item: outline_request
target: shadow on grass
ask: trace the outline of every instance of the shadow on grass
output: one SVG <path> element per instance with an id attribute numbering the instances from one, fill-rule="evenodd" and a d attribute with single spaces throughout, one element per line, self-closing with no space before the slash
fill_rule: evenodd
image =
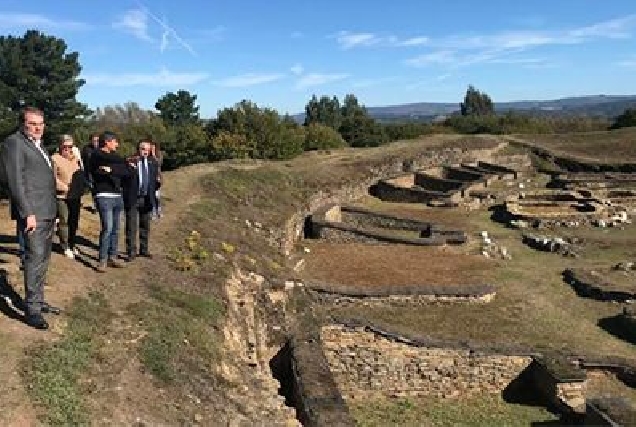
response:
<path id="1" fill-rule="evenodd" d="M 503 226 L 507 228 L 514 228 L 510 224 L 511 219 L 512 220 L 516 218 L 507 211 L 504 204 L 498 204 L 492 206 L 488 208 L 489 213 L 491 211 L 490 220 Z"/>
<path id="2" fill-rule="evenodd" d="M 17 310 L 24 311 L 25 309 L 25 304 L 22 298 L 13 288 L 9 283 L 7 277 L 7 271 L 3 269 L 0 269 L 0 312 L 10 319 L 18 320 L 22 321 L 24 316 Z"/>
<path id="3" fill-rule="evenodd" d="M 633 327 L 636 321 L 632 321 L 630 326 L 626 317 L 622 313 L 617 315 L 603 318 L 598 321 L 597 325 L 610 334 L 620 339 L 636 345 L 636 328 Z"/>

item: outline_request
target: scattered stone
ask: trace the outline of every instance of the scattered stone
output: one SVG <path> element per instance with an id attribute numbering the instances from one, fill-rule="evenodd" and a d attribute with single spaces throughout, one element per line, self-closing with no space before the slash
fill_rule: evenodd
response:
<path id="1" fill-rule="evenodd" d="M 615 270 L 623 271 L 627 272 L 631 271 L 636 270 L 636 264 L 633 262 L 620 262 L 612 267 Z"/>
<path id="2" fill-rule="evenodd" d="M 294 271 L 298 272 L 303 270 L 305 266 L 305 261 L 304 259 L 300 259 L 295 265 L 293 268 Z"/>
<path id="3" fill-rule="evenodd" d="M 527 221 L 523 220 L 511 220 L 509 223 L 512 227 L 520 229 L 530 227 L 530 225 Z"/>
<path id="4" fill-rule="evenodd" d="M 564 256 L 577 258 L 579 256 L 578 249 L 572 241 L 564 239 L 560 237 L 551 237 L 540 235 L 524 234 L 522 237 L 522 242 L 527 245 L 537 250 L 556 253 L 560 254 Z"/>

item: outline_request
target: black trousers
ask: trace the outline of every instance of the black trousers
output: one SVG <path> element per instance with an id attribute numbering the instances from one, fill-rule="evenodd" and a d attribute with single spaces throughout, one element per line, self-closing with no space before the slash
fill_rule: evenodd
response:
<path id="1" fill-rule="evenodd" d="M 125 230 L 126 250 L 127 256 L 135 256 L 137 253 L 137 235 L 139 235 L 139 254 L 145 254 L 149 253 L 148 245 L 150 226 L 150 218 L 152 211 L 152 204 L 149 197 L 137 197 L 137 203 L 133 206 L 126 207 L 125 212 Z"/>
<path id="2" fill-rule="evenodd" d="M 24 271 L 26 315 L 32 315 L 41 313 L 42 305 L 44 301 L 44 284 L 51 255 L 52 243 L 54 231 L 54 219 L 45 220 L 37 219 L 36 228 L 33 232 L 24 235 L 25 239 L 25 260 Z"/>

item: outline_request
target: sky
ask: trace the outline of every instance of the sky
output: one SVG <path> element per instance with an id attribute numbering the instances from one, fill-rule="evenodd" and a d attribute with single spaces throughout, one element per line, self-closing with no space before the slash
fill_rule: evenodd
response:
<path id="1" fill-rule="evenodd" d="M 166 93 L 184 89 L 196 95 L 202 118 L 214 117 L 219 110 L 246 99 L 283 113 L 300 113 L 312 95 L 344 96 L 352 92 L 366 107 L 418 102 L 461 102 L 469 84 L 488 94 L 495 102 L 547 99 L 584 95 L 636 95 L 636 3 L 632 0 L 537 0 L 531 1 L 489 0 L 485 1 L 367 0 L 268 0 L 190 0 L 32 1 L 0 0 L 0 34 L 22 35 L 31 28 L 66 40 L 69 52 L 78 51 L 84 83 L 77 98 L 92 108 L 135 101 L 145 109 L 154 109 L 155 102 Z"/>

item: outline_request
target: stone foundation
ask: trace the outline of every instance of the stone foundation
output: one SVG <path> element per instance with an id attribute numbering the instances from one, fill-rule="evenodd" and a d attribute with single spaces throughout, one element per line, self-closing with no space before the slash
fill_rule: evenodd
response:
<path id="1" fill-rule="evenodd" d="M 360 399 L 405 396 L 429 396 L 445 398 L 460 397 L 486 393 L 500 393 L 531 364 L 532 358 L 527 355 L 481 354 L 468 349 L 446 349 L 412 345 L 395 341 L 360 328 L 350 328 L 343 326 L 329 326 L 322 329 L 321 338 L 326 356 L 337 384 L 345 399 Z"/>
<path id="2" fill-rule="evenodd" d="M 467 236 L 463 231 L 455 230 L 447 230 L 431 223 L 393 216 L 359 208 L 335 205 L 325 207 L 316 211 L 309 219 L 310 237 L 323 239 L 335 243 L 395 243 L 412 245 L 429 246 L 448 244 L 464 244 L 467 240 Z"/>

